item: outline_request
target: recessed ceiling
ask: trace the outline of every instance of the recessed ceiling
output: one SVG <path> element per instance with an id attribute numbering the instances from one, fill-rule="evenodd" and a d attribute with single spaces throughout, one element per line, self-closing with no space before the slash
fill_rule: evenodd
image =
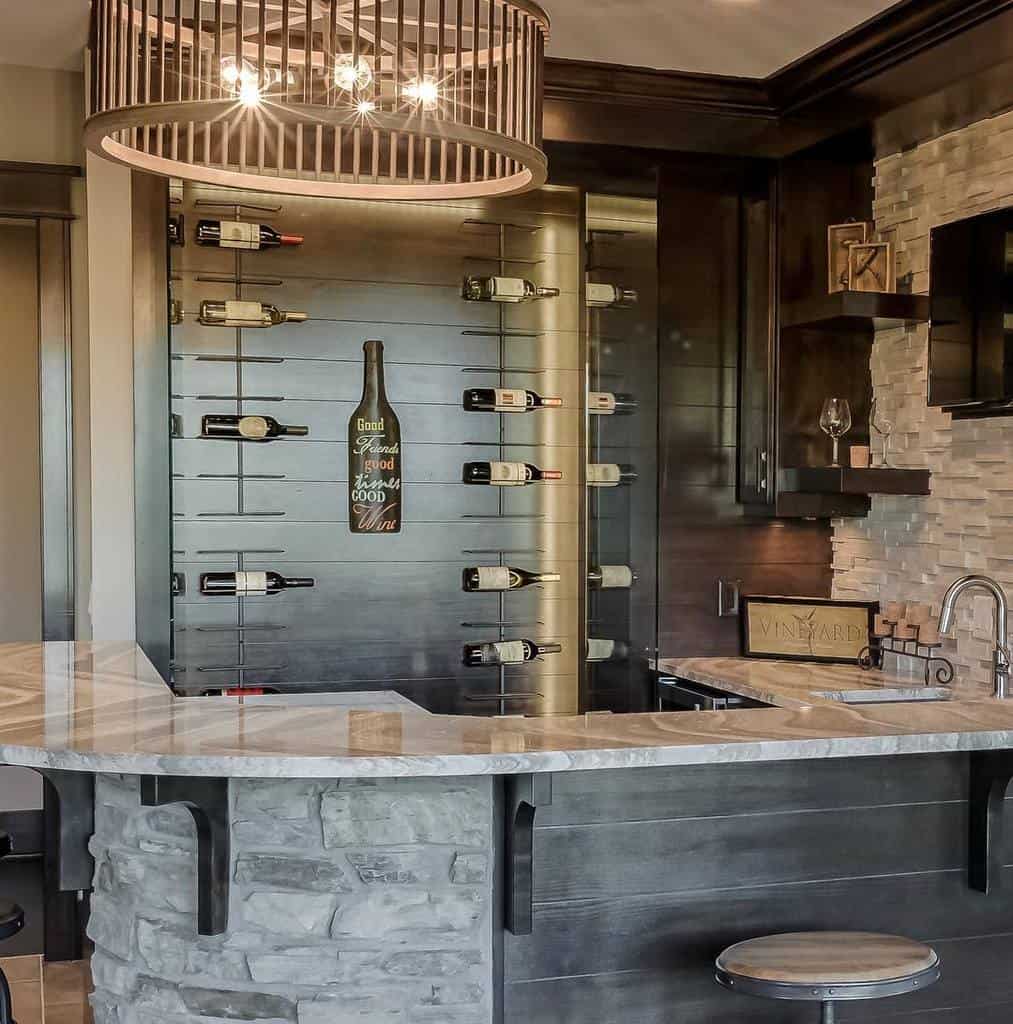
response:
<path id="1" fill-rule="evenodd" d="M 890 0 L 652 0 L 542 0 L 552 20 L 552 33 L 548 51 L 551 56 L 661 69 L 749 77 L 764 77 L 894 5 Z M 0 34 L 0 62 L 44 67 L 80 69 L 87 34 L 88 0 L 1 0 L 3 30 Z"/>
<path id="2" fill-rule="evenodd" d="M 0 36 L 0 64 L 20 64 L 38 68 L 62 68 L 79 72 L 83 65 L 84 46 L 88 39 L 88 0 L 0 0 L 0 22 L 4 26 Z"/>
<path id="3" fill-rule="evenodd" d="M 587 60 L 660 69 L 756 78 L 765 77 L 893 6 L 894 0 L 687 0 L 542 0 L 552 22 L 548 54 L 554 57 Z"/>

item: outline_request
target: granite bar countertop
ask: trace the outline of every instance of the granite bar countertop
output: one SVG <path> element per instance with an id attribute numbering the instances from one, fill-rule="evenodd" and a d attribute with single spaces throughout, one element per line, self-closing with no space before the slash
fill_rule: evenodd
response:
<path id="1" fill-rule="evenodd" d="M 354 778 L 413 776 L 463 776 L 693 764 L 867 756 L 1013 748 L 1013 703 L 978 697 L 938 703 L 849 706 L 832 702 L 732 711 L 623 715 L 599 714 L 537 718 L 483 718 L 421 714 L 412 708 L 382 709 L 327 704 L 242 702 L 235 698 L 176 698 L 135 645 L 81 643 L 0 644 L 0 763 L 102 773 L 168 774 L 257 778 Z M 704 672 L 713 659 L 677 663 Z M 774 663 L 764 663 L 764 672 L 777 672 Z M 726 685 L 727 664 L 717 672 Z"/>
<path id="2" fill-rule="evenodd" d="M 833 664 L 724 657 L 661 659 L 656 666 L 661 672 L 783 708 L 840 704 L 843 697 L 863 693 L 873 700 L 885 690 L 892 696 L 897 695 L 915 699 L 926 690 L 925 676 L 862 669 L 856 664 Z M 987 691 L 978 685 L 964 686 L 958 676 L 950 686 L 941 687 L 933 677 L 930 688 L 942 690 L 953 700 L 975 701 L 992 699 Z"/>

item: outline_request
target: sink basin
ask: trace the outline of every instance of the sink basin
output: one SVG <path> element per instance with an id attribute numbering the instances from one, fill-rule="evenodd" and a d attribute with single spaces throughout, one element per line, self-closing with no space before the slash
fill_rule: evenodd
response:
<path id="1" fill-rule="evenodd" d="M 814 696 L 854 705 L 863 704 L 922 702 L 933 702 L 948 701 L 953 698 L 952 692 L 945 687 L 913 686 L 909 688 L 882 688 L 863 690 L 829 691 L 814 692 Z"/>

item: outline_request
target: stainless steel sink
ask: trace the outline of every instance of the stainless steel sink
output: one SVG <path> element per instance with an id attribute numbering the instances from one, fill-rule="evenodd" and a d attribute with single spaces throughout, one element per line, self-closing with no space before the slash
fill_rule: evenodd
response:
<path id="1" fill-rule="evenodd" d="M 904 688 L 833 691 L 814 692 L 814 696 L 854 705 L 864 704 L 926 702 L 941 702 L 953 699 L 953 693 L 945 687 L 913 686 L 909 688 Z"/>

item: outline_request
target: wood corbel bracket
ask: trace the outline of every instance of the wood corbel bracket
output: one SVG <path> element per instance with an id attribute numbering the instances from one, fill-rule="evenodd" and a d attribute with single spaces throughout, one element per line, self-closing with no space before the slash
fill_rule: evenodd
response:
<path id="1" fill-rule="evenodd" d="M 228 927 L 230 844 L 230 827 L 227 778 L 163 776 L 141 776 L 141 804 L 150 807 L 178 804 L 186 807 L 193 819 L 196 831 L 197 887 L 197 932 L 202 935 L 222 935 Z"/>
<path id="2" fill-rule="evenodd" d="M 505 784 L 506 811 L 505 820 L 505 896 L 504 927 L 514 935 L 527 935 L 532 933 L 533 869 L 533 839 L 535 814 L 538 807 L 552 804 L 552 774 L 538 773 L 507 777 Z"/>

